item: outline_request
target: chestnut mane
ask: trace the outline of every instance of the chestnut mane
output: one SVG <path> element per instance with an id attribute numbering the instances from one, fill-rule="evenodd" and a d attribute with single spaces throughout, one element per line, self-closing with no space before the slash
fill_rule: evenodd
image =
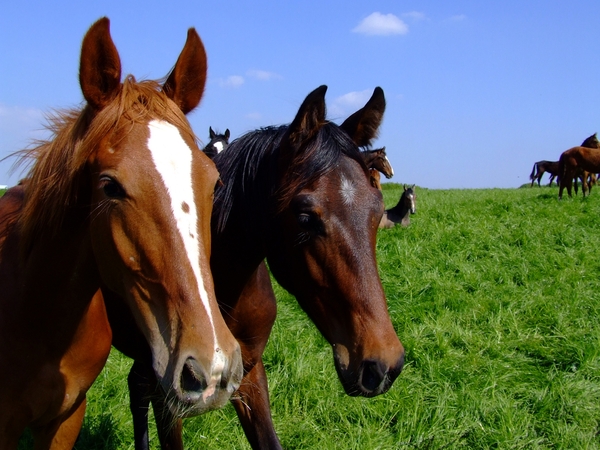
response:
<path id="1" fill-rule="evenodd" d="M 144 123 L 154 119 L 159 119 L 171 123 L 190 138 L 197 142 L 186 118 L 177 105 L 168 98 L 157 81 L 148 80 L 137 82 L 132 75 L 125 79 L 117 96 L 104 108 L 98 113 L 89 104 L 80 109 L 59 111 L 49 118 L 48 130 L 53 134 L 49 140 L 37 142 L 34 147 L 17 152 L 21 161 L 33 161 L 28 174 L 26 201 L 20 220 L 25 248 L 30 248 L 31 243 L 41 234 L 55 235 L 64 221 L 67 211 L 85 202 L 89 194 L 89 187 L 84 184 L 86 163 L 103 139 L 110 137 L 113 143 L 135 124 Z"/>

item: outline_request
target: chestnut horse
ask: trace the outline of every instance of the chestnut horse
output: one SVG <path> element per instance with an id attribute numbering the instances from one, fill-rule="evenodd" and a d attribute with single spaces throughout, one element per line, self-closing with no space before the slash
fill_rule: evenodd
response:
<path id="1" fill-rule="evenodd" d="M 406 227 L 410 225 L 410 215 L 416 213 L 416 201 L 415 184 L 408 188 L 404 184 L 404 189 L 396 206 L 385 211 L 380 221 L 379 228 L 393 228 L 398 222 L 401 226 Z"/>
<path id="2" fill-rule="evenodd" d="M 217 189 L 213 214 L 213 250 L 211 263 L 217 296 L 226 322 L 241 345 L 244 364 L 244 379 L 232 401 L 252 448 L 281 448 L 271 419 L 267 380 L 262 357 L 276 314 L 276 302 L 264 258 L 279 283 L 293 295 L 332 347 L 334 363 L 341 383 L 348 395 L 370 397 L 386 392 L 403 369 L 404 351 L 390 320 L 375 258 L 376 230 L 384 208 L 381 193 L 369 185 L 368 172 L 359 150 L 375 137 L 383 116 L 385 104 L 384 92 L 377 87 L 368 103 L 339 126 L 325 119 L 325 86 L 321 86 L 307 96 L 290 126 L 271 127 L 251 132 L 231 143 L 228 149 L 214 158 L 225 185 Z M 130 374 L 130 383 L 137 449 L 147 448 L 147 423 L 148 395 L 152 398 L 163 448 L 181 449 L 181 421 L 174 422 L 153 394 L 152 370 L 146 369 L 148 362 L 138 357 Z M 112 324 L 114 332 L 124 344 L 138 340 L 132 337 L 133 326 Z"/>
<path id="3" fill-rule="evenodd" d="M 369 177 L 371 185 L 381 191 L 380 173 L 383 173 L 389 180 L 394 174 L 393 169 L 388 159 L 385 151 L 385 147 L 373 150 L 366 150 L 361 152 L 365 164 L 369 170 Z"/>
<path id="4" fill-rule="evenodd" d="M 588 183 L 588 175 L 593 174 L 600 173 L 600 141 L 598 141 L 596 134 L 589 136 L 579 147 L 574 147 L 562 153 L 559 160 L 559 199 L 562 199 L 563 190 L 566 186 L 569 197 L 572 197 L 572 183 L 574 178 L 583 171 L 582 182 L 582 191 L 585 198 L 585 191 L 591 188 L 592 183 Z"/>
<path id="5" fill-rule="evenodd" d="M 175 416 L 221 406 L 238 387 L 242 374 L 240 347 L 219 314 L 210 270 L 210 225 L 213 191 L 219 175 L 213 163 L 200 151 L 185 115 L 196 107 L 202 97 L 206 76 L 206 54 L 197 33 L 192 29 L 175 67 L 162 87 L 154 81 L 137 82 L 130 75 L 121 83 L 121 62 L 109 33 L 109 19 L 98 20 L 83 38 L 80 65 L 80 85 L 87 104 L 81 109 L 59 113 L 52 123 L 53 138 L 24 153 L 34 160 L 26 182 L 8 191 L 0 200 L 0 420 L 0 449 L 15 449 L 26 426 L 32 429 L 36 448 L 72 449 L 84 416 L 86 392 L 103 367 L 110 350 L 111 334 L 100 289 L 118 294 L 141 332 L 148 351 L 150 367 Z"/>
<path id="6" fill-rule="evenodd" d="M 210 140 L 208 144 L 204 147 L 203 152 L 212 159 L 219 153 L 227 149 L 229 144 L 230 132 L 227 128 L 224 134 L 217 133 L 213 131 L 212 127 L 209 127 L 209 136 Z"/>

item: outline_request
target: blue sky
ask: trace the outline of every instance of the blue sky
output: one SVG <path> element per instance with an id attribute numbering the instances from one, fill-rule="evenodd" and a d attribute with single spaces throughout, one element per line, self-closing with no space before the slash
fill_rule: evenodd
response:
<path id="1" fill-rule="evenodd" d="M 377 146 L 385 145 L 396 174 L 392 181 L 434 188 L 517 187 L 526 182 L 534 162 L 543 159 L 557 160 L 561 152 L 582 142 L 587 136 L 600 130 L 600 2 L 596 0 L 542 1 L 353 1 L 177 1 L 23 1 L 3 3 L 0 20 L 0 158 L 43 136 L 44 115 L 52 110 L 77 106 L 83 101 L 78 84 L 79 50 L 84 33 L 94 21 L 103 16 L 111 18 L 111 33 L 121 56 L 124 73 L 132 73 L 138 78 L 162 78 L 173 65 L 185 41 L 187 28 L 195 27 L 206 45 L 209 61 L 209 77 L 202 105 L 189 117 L 195 131 L 206 144 L 209 126 L 222 131 L 229 127 L 233 137 L 262 126 L 290 123 L 304 97 L 317 86 L 327 84 L 328 117 L 338 123 L 364 104 L 376 86 L 383 87 L 388 105 Z M 9 175 L 11 161 L 0 163 L 0 184 L 16 184 L 20 173 Z"/>

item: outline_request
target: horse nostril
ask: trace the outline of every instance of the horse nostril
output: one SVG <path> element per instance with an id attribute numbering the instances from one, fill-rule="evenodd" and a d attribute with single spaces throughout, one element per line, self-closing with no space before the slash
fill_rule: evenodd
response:
<path id="1" fill-rule="evenodd" d="M 361 378 L 361 383 L 363 388 L 371 392 L 376 391 L 380 386 L 386 377 L 387 369 L 381 362 L 377 361 L 364 361 L 363 364 L 363 368 Z"/>
<path id="2" fill-rule="evenodd" d="M 189 394 L 196 394 L 198 395 L 207 388 L 206 378 L 200 365 L 195 359 L 190 357 L 186 361 L 182 369 L 180 381 L 182 392 Z"/>

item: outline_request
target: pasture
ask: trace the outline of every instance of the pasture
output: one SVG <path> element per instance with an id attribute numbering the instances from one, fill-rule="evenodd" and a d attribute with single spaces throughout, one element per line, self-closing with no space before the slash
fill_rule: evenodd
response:
<path id="1" fill-rule="evenodd" d="M 417 187 L 417 212 L 408 228 L 378 230 L 378 263 L 393 323 L 406 349 L 406 367 L 388 393 L 372 399 L 347 397 L 337 379 L 329 346 L 289 294 L 277 287 L 278 317 L 264 356 L 269 382 L 274 423 L 284 448 L 291 449 L 592 448 L 600 448 L 600 190 L 596 188 L 588 198 L 557 200 L 558 188 L 451 190 L 428 190 Z M 76 449 L 121 449 L 134 448 L 126 378 L 132 362 L 113 350 L 106 366 L 89 393 L 85 422 Z M 249 449 L 232 406 L 226 408 L 184 421 L 184 441 L 189 449 Z M 386 208 L 396 204 L 403 186 L 387 182 L 383 186 Z M 151 429 L 152 448 L 158 448 L 155 428 Z M 20 449 L 31 445 L 25 436 Z"/>

